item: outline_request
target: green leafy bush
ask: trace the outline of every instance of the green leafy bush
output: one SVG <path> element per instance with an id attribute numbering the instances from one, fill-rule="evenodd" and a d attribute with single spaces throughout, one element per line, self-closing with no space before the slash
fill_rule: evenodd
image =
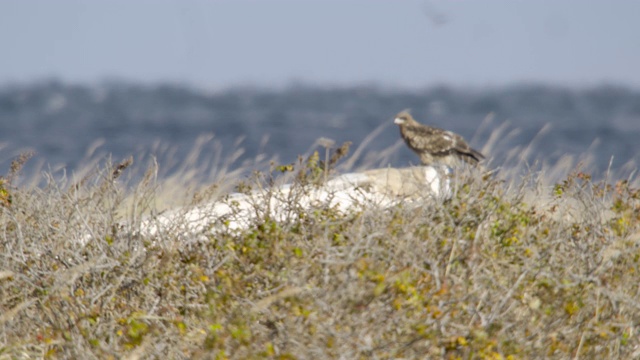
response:
<path id="1" fill-rule="evenodd" d="M 628 182 L 594 182 L 586 173 L 574 172 L 554 186 L 545 186 L 540 173 L 515 183 L 470 171 L 455 176 L 453 198 L 439 203 L 428 197 L 417 197 L 390 208 L 375 208 L 344 214 L 322 206 L 304 211 L 287 222 L 276 222 L 266 214 L 247 230 L 209 232 L 185 241 L 176 230 L 148 236 L 124 228 L 124 220 L 135 230 L 160 194 L 151 169 L 138 183 L 125 186 L 116 181 L 132 162 L 128 161 L 94 172 L 70 187 L 52 179 L 43 188 L 22 188 L 3 177 L 0 186 L 0 358 L 137 358 L 142 357 L 239 359 L 396 358 L 495 359 L 566 358 L 632 358 L 638 355 L 640 314 L 640 191 Z M 268 189 L 281 172 L 294 174 L 292 194 L 320 185 L 335 163 L 320 161 L 317 154 L 296 164 L 272 167 L 273 172 L 245 179 L 239 190 Z M 217 195 L 200 195 L 195 202 L 215 201 Z"/>

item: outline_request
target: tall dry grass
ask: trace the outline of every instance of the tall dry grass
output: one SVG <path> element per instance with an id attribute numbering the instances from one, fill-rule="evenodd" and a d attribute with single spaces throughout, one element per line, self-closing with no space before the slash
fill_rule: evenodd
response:
<path id="1" fill-rule="evenodd" d="M 290 221 L 276 222 L 266 214 L 246 230 L 206 232 L 191 240 L 175 241 L 183 235 L 167 231 L 150 236 L 131 230 L 175 200 L 196 205 L 226 195 L 234 186 L 267 188 L 271 184 L 294 181 L 293 192 L 305 192 L 328 168 L 318 161 L 270 167 L 270 171 L 247 176 L 247 170 L 224 165 L 200 171 L 191 157 L 173 177 L 158 177 L 162 164 L 131 164 L 128 159 L 95 167 L 81 176 L 70 177 L 45 174 L 43 187 L 18 186 L 15 182 L 24 159 L 19 159 L 0 183 L 0 358 L 276 358 L 280 359 L 353 358 L 475 358 L 479 359 L 582 358 L 634 358 L 640 356 L 640 192 L 634 179 L 593 180 L 588 173 L 562 163 L 551 169 L 548 164 L 487 166 L 498 170 L 491 173 L 467 170 L 456 172 L 452 199 L 438 203 L 428 196 L 387 209 L 375 208 L 344 214 L 322 205 L 303 211 Z M 214 185 L 202 186 L 195 181 L 198 171 L 214 177 Z M 331 167 L 342 173 L 354 164 L 353 157 Z M 332 158 L 321 146 L 316 160 Z M 502 134 L 482 150 L 489 154 Z M 353 156 L 365 156 L 366 148 L 356 148 Z"/>

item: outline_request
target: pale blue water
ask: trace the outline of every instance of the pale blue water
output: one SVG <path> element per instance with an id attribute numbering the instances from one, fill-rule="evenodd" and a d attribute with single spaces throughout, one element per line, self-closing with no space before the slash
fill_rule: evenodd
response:
<path id="1" fill-rule="evenodd" d="M 116 160 L 132 155 L 159 152 L 157 144 L 176 149 L 175 158 L 183 159 L 201 134 L 212 134 L 222 147 L 223 156 L 231 154 L 239 137 L 245 138 L 240 145 L 246 150 L 236 164 L 265 152 L 268 157 L 277 155 L 281 163 L 292 162 L 321 136 L 340 142 L 350 140 L 356 146 L 380 124 L 388 124 L 368 149 L 377 151 L 392 145 L 399 139 L 398 130 L 391 122 L 394 114 L 409 107 L 418 120 L 458 132 L 470 141 L 473 147 L 481 149 L 498 126 L 508 120 L 510 129 L 521 129 L 518 135 L 501 141 L 488 155 L 497 165 L 502 163 L 511 148 L 527 146 L 546 123 L 551 129 L 535 141 L 529 159 L 553 163 L 565 154 L 579 158 L 588 153 L 594 155 L 593 172 L 606 171 L 612 156 L 614 169 L 638 163 L 640 150 L 640 91 L 611 86 L 579 90 L 533 85 L 524 85 L 485 90 L 469 90 L 438 87 L 421 90 L 402 90 L 371 87 L 321 88 L 298 86 L 282 90 L 242 88 L 211 92 L 170 84 L 157 86 L 120 83 L 89 85 L 74 85 L 49 81 L 39 83 L 0 85 L 0 174 L 5 173 L 11 159 L 24 149 L 34 149 L 38 154 L 32 162 L 45 162 L 55 168 L 63 166 L 72 171 L 80 164 L 90 146 L 98 139 L 103 139 L 98 154 L 111 153 Z M 388 165 L 401 166 L 418 163 L 417 158 L 403 146 L 388 159 Z M 209 142 L 204 151 L 217 152 L 214 142 Z M 494 120 L 478 128 L 490 112 Z M 168 154 L 159 151 L 160 161 Z"/>

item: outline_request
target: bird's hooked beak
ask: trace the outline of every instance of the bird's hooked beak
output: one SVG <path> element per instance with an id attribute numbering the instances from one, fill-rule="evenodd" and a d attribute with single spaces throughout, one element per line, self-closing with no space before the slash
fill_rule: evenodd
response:
<path id="1" fill-rule="evenodd" d="M 405 119 L 399 118 L 401 117 L 397 117 L 394 119 L 394 123 L 400 125 L 404 123 L 405 123 Z"/>

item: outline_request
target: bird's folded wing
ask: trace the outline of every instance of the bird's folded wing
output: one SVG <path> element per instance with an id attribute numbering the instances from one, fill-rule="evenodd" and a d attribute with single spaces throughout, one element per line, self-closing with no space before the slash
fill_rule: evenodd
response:
<path id="1" fill-rule="evenodd" d="M 411 127 L 407 129 L 406 136 L 407 141 L 411 147 L 415 149 L 415 150 L 428 152 L 432 154 L 447 153 L 453 150 L 455 144 L 457 143 L 455 134 L 436 129 L 425 127 Z"/>

